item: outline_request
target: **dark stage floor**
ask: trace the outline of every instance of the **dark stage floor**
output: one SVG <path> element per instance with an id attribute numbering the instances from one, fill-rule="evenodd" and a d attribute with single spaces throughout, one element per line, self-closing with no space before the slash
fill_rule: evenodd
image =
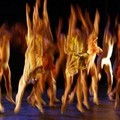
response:
<path id="1" fill-rule="evenodd" d="M 114 103 L 109 101 L 105 92 L 104 87 L 102 87 L 99 96 L 101 104 L 98 106 L 94 105 L 92 102 L 92 97 L 88 97 L 90 98 L 89 101 L 91 107 L 90 110 L 85 109 L 85 111 L 87 112 L 83 113 L 78 112 L 77 108 L 76 107 L 76 100 L 72 103 L 74 104 L 69 104 L 65 113 L 63 114 L 60 113 L 61 102 L 57 104 L 56 108 L 49 108 L 49 106 L 44 106 L 45 113 L 43 114 L 40 113 L 37 108 L 32 107 L 32 106 L 27 103 L 26 98 L 29 92 L 25 92 L 25 93 L 22 104 L 20 113 L 16 114 L 15 115 L 13 111 L 15 106 L 10 103 L 6 100 L 4 94 L 3 97 L 2 102 L 5 108 L 5 112 L 6 111 L 4 114 L 0 114 L 0 120 L 119 120 L 120 118 L 120 107 L 116 110 L 115 111 L 113 107 Z M 57 93 L 58 98 L 60 98 L 63 93 L 63 90 L 58 90 Z M 43 97 L 46 102 L 48 102 L 48 100 L 46 94 Z"/>

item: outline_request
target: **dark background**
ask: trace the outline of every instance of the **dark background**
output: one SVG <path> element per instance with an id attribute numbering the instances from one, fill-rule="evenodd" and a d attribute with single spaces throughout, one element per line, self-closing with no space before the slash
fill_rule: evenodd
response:
<path id="1" fill-rule="evenodd" d="M 100 22 L 100 30 L 99 41 L 99 46 L 103 45 L 102 44 L 102 38 L 108 15 L 111 17 L 111 30 L 113 30 L 114 26 L 114 20 L 117 14 L 119 14 L 120 10 L 120 0 L 48 0 L 48 6 L 47 4 L 48 13 L 50 21 L 52 31 L 54 38 L 55 36 L 55 30 L 58 24 L 58 21 L 61 16 L 63 19 L 63 32 L 67 33 L 68 22 L 68 18 L 70 14 L 70 5 L 72 4 L 75 6 L 77 4 L 81 7 L 83 11 L 86 9 L 89 11 L 91 19 L 92 19 L 93 21 L 96 8 L 99 10 L 101 19 Z M 6 22 L 11 26 L 18 22 L 21 22 L 25 24 L 26 26 L 26 20 L 25 9 L 26 3 L 30 3 L 29 4 L 31 7 L 31 11 L 33 8 L 34 3 L 35 5 L 35 0 L 0 0 L 0 25 L 1 25 L 5 22 Z M 16 90 L 17 88 L 19 79 L 22 74 L 24 62 L 24 54 L 20 51 L 22 50 L 12 47 L 11 48 L 10 64 L 12 76 L 12 82 L 13 90 Z M 41 11 L 40 9 L 40 13 L 41 15 Z M 43 2 L 43 0 L 42 0 L 42 4 Z"/>

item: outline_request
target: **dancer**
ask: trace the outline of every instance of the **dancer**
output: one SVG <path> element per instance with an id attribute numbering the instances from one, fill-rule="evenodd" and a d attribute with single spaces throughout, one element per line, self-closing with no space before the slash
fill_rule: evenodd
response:
<path id="1" fill-rule="evenodd" d="M 79 34 L 79 30 L 76 29 L 76 17 L 75 12 L 73 6 L 71 6 L 71 15 L 69 21 L 69 26 L 67 39 L 65 43 L 65 53 L 67 54 L 67 58 L 65 74 L 66 74 L 65 84 L 65 88 L 64 95 L 62 97 L 62 102 L 61 113 L 63 113 L 64 112 L 66 108 L 68 95 L 70 91 L 72 83 L 73 83 L 74 76 L 75 74 L 79 74 L 79 69 L 85 69 L 86 67 L 87 62 L 86 59 L 88 56 L 88 54 L 87 53 L 83 51 L 84 47 L 83 42 L 79 37 L 80 37 Z M 78 103 L 77 107 L 79 111 L 84 112 L 82 105 L 81 98 L 82 98 L 82 94 L 81 81 L 77 80 L 77 85 L 80 85 L 76 88 L 78 92 L 79 90 L 79 94 L 78 95 L 77 93 Z M 80 40 L 82 41 L 79 41 Z"/>
<path id="2" fill-rule="evenodd" d="M 110 100 L 112 100 L 112 98 L 110 94 L 111 94 L 113 82 L 113 77 L 112 66 L 110 58 L 111 58 L 113 50 L 114 40 L 112 35 L 109 30 L 110 22 L 109 18 L 104 32 L 103 42 L 103 46 L 102 47 L 103 51 L 99 56 L 97 60 L 97 69 L 99 80 L 101 79 L 101 71 L 103 68 L 107 76 L 108 88 L 107 93 Z"/>
<path id="3" fill-rule="evenodd" d="M 42 37 L 38 32 L 34 32 L 33 29 L 35 27 L 32 27 L 31 22 L 29 18 L 30 9 L 27 3 L 26 5 L 26 16 L 27 22 L 28 32 L 26 37 L 27 49 L 25 53 L 25 63 L 24 67 L 23 74 L 20 79 L 18 88 L 18 92 L 16 96 L 16 106 L 14 110 L 15 113 L 19 112 L 21 104 L 21 101 L 26 87 L 29 83 L 33 83 L 35 85 L 33 85 L 35 93 L 35 98 L 37 102 L 37 106 L 39 110 L 43 113 L 44 112 L 42 106 L 42 102 L 41 97 L 43 90 L 43 85 L 39 83 L 42 83 L 42 73 L 44 72 L 43 69 L 43 41 Z M 38 23 L 40 24 L 39 21 Z"/>
<path id="4" fill-rule="evenodd" d="M 113 66 L 113 73 L 115 77 L 116 81 L 116 85 L 113 89 L 111 93 L 111 95 L 112 99 L 115 94 L 115 102 L 114 107 L 117 108 L 119 104 L 119 100 L 120 86 L 120 24 L 119 17 L 117 17 L 116 20 L 116 38 L 117 40 L 115 46 L 115 60 Z"/>
<path id="5" fill-rule="evenodd" d="M 99 14 L 97 10 L 96 12 L 94 24 L 93 26 L 90 20 L 89 15 L 90 14 L 86 13 L 86 19 L 83 16 L 81 11 L 79 7 L 78 6 L 78 10 L 77 10 L 79 14 L 78 18 L 82 21 L 83 25 L 82 29 L 84 30 L 84 37 L 81 37 L 85 40 L 83 41 L 86 41 L 85 38 L 87 39 L 88 39 L 88 51 L 89 55 L 88 56 L 89 60 L 87 61 L 89 61 L 87 65 L 87 68 L 81 72 L 81 74 L 82 75 L 78 76 L 84 80 L 81 80 L 81 81 L 83 85 L 84 101 L 85 102 L 83 102 L 85 106 L 89 109 L 88 98 L 88 92 L 87 92 L 88 90 L 86 81 L 87 77 L 87 74 L 90 74 L 92 79 L 91 88 L 89 89 L 92 89 L 93 93 L 93 102 L 98 105 L 99 104 L 98 93 L 98 82 L 96 66 L 94 61 L 97 53 L 98 54 L 103 51 L 102 50 L 101 48 L 97 46 L 97 36 L 99 32 Z M 71 103 L 73 100 L 75 95 L 76 87 L 74 89 L 69 96 L 69 102 Z M 91 35 L 88 38 L 85 37 L 88 36 L 89 33 Z M 90 30 L 88 26 L 92 26 L 90 28 Z M 79 90 L 78 93 L 79 95 Z M 87 19 L 87 21 L 85 20 Z M 90 33 L 91 31 L 91 34 Z"/>
<path id="6" fill-rule="evenodd" d="M 55 68 L 54 61 L 54 50 L 55 50 L 53 42 L 53 38 L 52 36 L 49 22 L 46 8 L 47 6 L 47 1 L 45 0 L 44 2 L 43 15 L 43 19 L 41 19 L 41 22 L 42 26 L 37 26 L 36 27 L 39 31 L 40 33 L 43 37 L 43 65 L 44 71 L 42 79 L 43 82 L 39 84 L 42 84 L 44 90 L 45 88 L 45 83 L 48 83 L 48 89 L 47 91 L 49 99 L 50 99 L 49 106 L 55 106 L 55 102 L 56 102 L 60 101 L 56 98 L 56 81 L 54 77 L 53 72 Z M 30 95 L 27 100 L 28 100 L 29 103 L 33 105 L 35 104 L 34 92 L 32 91 Z M 36 16 L 36 10 L 35 12 L 36 8 L 33 13 L 35 17 L 32 18 L 36 18 L 32 20 L 34 21 L 39 19 L 39 15 Z M 42 99 L 43 103 L 44 105 L 45 103 Z M 38 9 L 37 7 L 37 11 L 38 13 Z M 38 27 L 39 27 L 39 29 L 37 28 Z"/>
<path id="7" fill-rule="evenodd" d="M 4 76 L 5 84 L 6 91 L 7 95 L 6 94 L 6 99 L 12 103 L 15 104 L 15 103 L 12 97 L 12 93 L 11 78 L 11 72 L 9 64 L 10 54 L 10 33 L 7 31 L 6 26 L 7 25 L 3 24 L 0 29 L 0 83 L 2 80 L 2 76 Z M 0 88 L 0 112 L 4 113 L 2 112 L 4 112 L 4 106 L 3 108 L 1 101 L 2 103 L 1 99 L 2 101 L 1 89 L 1 85 Z"/>

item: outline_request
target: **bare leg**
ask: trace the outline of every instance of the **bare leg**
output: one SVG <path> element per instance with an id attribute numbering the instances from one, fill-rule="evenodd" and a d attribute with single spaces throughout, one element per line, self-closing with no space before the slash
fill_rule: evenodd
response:
<path id="1" fill-rule="evenodd" d="M 92 86 L 93 98 L 93 102 L 97 105 L 101 104 L 100 103 L 98 97 L 98 80 L 96 68 L 95 64 L 94 63 L 90 71 L 90 72 L 92 79 L 91 88 Z"/>
<path id="2" fill-rule="evenodd" d="M 9 66 L 7 66 L 7 67 L 3 69 L 3 73 L 5 81 L 5 86 L 7 94 L 6 97 L 9 102 L 10 100 L 10 102 L 15 104 L 15 103 L 12 97 L 12 92 L 11 79 L 11 72 Z"/>
<path id="3" fill-rule="evenodd" d="M 81 79 L 82 71 L 80 71 L 78 76 L 76 88 L 76 93 L 78 104 L 77 103 L 77 108 L 80 112 L 84 113 L 82 112 L 85 112 L 82 106 L 82 95 L 83 97 L 82 91 L 83 87 L 82 89 Z"/>
<path id="4" fill-rule="evenodd" d="M 69 103 L 72 103 L 73 102 L 76 91 L 77 87 L 75 86 L 72 92 L 70 93 L 69 98 Z"/>
<path id="5" fill-rule="evenodd" d="M 93 98 L 93 102 L 97 105 L 101 104 L 100 103 L 98 97 L 98 82 L 95 77 L 94 75 L 92 78 L 92 84 L 93 96 L 94 94 Z"/>
<path id="6" fill-rule="evenodd" d="M 36 101 L 35 98 L 35 92 L 34 88 L 33 88 L 30 94 L 27 98 L 28 103 L 32 105 L 33 106 L 35 106 Z M 42 104 L 45 105 L 46 105 L 46 103 L 41 97 Z"/>
<path id="7" fill-rule="evenodd" d="M 91 108 L 90 107 L 88 101 L 88 89 L 86 81 L 86 70 L 83 70 L 81 77 L 82 90 L 83 90 L 84 101 L 83 102 L 87 109 Z"/>
<path id="8" fill-rule="evenodd" d="M 91 84 L 89 89 L 89 93 L 92 97 L 93 95 L 92 83 Z"/>
<path id="9" fill-rule="evenodd" d="M 40 74 L 38 81 L 36 82 L 34 86 L 35 96 L 36 104 L 35 104 L 38 109 L 39 109 L 41 113 L 45 113 L 44 112 L 42 105 L 42 90 L 41 90 L 39 85 L 40 85 L 41 80 L 41 76 Z M 41 84 L 42 84 L 42 83 L 41 82 Z"/>
<path id="10" fill-rule="evenodd" d="M 111 67 L 110 65 L 105 65 L 104 69 L 107 75 L 108 87 L 107 95 L 108 94 L 109 95 L 112 91 L 113 78 Z"/>
<path id="11" fill-rule="evenodd" d="M 119 99 L 120 87 L 120 77 L 117 81 L 116 88 L 116 94 L 115 103 L 114 107 L 117 108 L 118 107 Z"/>
<path id="12" fill-rule="evenodd" d="M 70 91 L 73 80 L 73 77 L 69 76 L 67 76 L 66 81 L 66 85 L 64 95 L 62 97 L 62 102 L 61 113 L 63 113 L 65 111 L 67 103 L 67 98 Z"/>
<path id="13" fill-rule="evenodd" d="M 53 76 L 51 71 L 49 71 L 49 75 L 48 76 L 47 81 L 49 85 L 49 87 L 47 91 L 48 96 L 50 100 L 49 105 L 49 106 L 53 107 L 52 106 L 54 107 L 55 105 L 56 107 L 55 102 L 59 101 L 58 100 L 56 97 L 56 82 Z"/>
<path id="14" fill-rule="evenodd" d="M 98 80 L 102 79 L 101 78 L 101 68 L 102 70 L 101 65 L 102 59 L 102 55 L 100 55 L 97 60 L 97 70 Z"/>
<path id="15" fill-rule="evenodd" d="M 51 81 L 53 84 L 53 88 L 54 98 L 54 102 L 59 102 L 59 101 L 56 97 L 56 88 L 57 90 L 56 85 L 56 81 L 53 76 L 52 72 L 50 72 L 51 76 L 51 80 L 53 81 Z"/>
<path id="16" fill-rule="evenodd" d="M 35 106 L 35 95 L 34 91 L 35 93 L 34 89 L 35 88 L 33 88 L 30 94 L 27 98 L 28 103 L 32 105 L 33 106 Z"/>
<path id="17" fill-rule="evenodd" d="M 22 77 L 24 76 L 22 76 L 19 82 L 18 91 L 17 95 L 16 96 L 16 106 L 14 110 L 15 113 L 18 113 L 20 109 L 21 105 L 22 98 L 27 84 L 25 81 L 26 80 Z"/>
<path id="18" fill-rule="evenodd" d="M 116 92 L 116 87 L 114 87 L 112 91 L 109 95 L 109 99 L 112 101 L 114 101 L 114 96 Z"/>
<path id="19" fill-rule="evenodd" d="M 0 112 L 4 113 L 4 107 L 2 105 L 2 99 L 1 88 L 1 84 L 2 76 L 0 76 Z"/>
<path id="20" fill-rule="evenodd" d="M 43 93 L 43 88 L 40 87 L 34 88 L 38 85 L 34 85 L 34 86 L 30 94 L 27 98 L 28 103 L 32 105 L 33 106 L 35 106 L 37 101 L 36 102 L 35 93 L 36 95 L 35 91 L 40 91 L 41 95 Z M 45 101 L 41 98 L 40 98 L 43 105 L 46 105 Z M 38 82 L 36 81 L 35 80 L 35 84 L 43 84 L 40 82 L 36 83 Z M 41 79 L 39 79 L 41 82 L 42 77 Z M 40 90 L 41 88 L 42 90 Z M 43 82 L 43 81 L 42 80 L 42 82 Z M 36 90 L 37 89 L 39 90 Z"/>

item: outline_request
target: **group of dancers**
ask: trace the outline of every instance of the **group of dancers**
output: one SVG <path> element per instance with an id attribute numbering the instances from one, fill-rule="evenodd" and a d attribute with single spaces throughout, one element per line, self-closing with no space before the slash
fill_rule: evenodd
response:
<path id="1" fill-rule="evenodd" d="M 14 113 L 18 113 L 20 111 L 22 99 L 27 85 L 30 84 L 34 84 L 30 94 L 27 98 L 28 103 L 35 106 L 39 109 L 41 113 L 44 113 L 43 105 L 46 105 L 46 102 L 42 99 L 42 95 L 47 88 L 47 94 L 49 98 L 49 107 L 55 107 L 57 102 L 61 102 L 57 98 L 57 88 L 56 84 L 58 77 L 58 75 L 63 73 L 64 79 L 64 83 L 65 87 L 64 92 L 61 98 L 62 105 L 61 106 L 61 114 L 66 110 L 67 103 L 72 103 L 76 94 L 77 100 L 77 108 L 80 112 L 84 112 L 83 105 L 88 109 L 90 108 L 89 101 L 89 92 L 93 97 L 93 102 L 97 105 L 101 104 L 98 97 L 98 89 L 99 81 L 101 78 L 101 72 L 102 68 L 106 73 L 107 77 L 108 88 L 107 93 L 110 100 L 113 100 L 115 95 L 115 108 L 117 108 L 119 103 L 120 81 L 120 33 L 120 26 L 118 17 L 116 18 L 115 25 L 115 30 L 114 34 L 111 33 L 110 28 L 110 19 L 108 19 L 104 32 L 103 41 L 102 40 L 103 45 L 101 49 L 98 45 L 100 15 L 97 9 L 95 15 L 93 23 L 90 18 L 89 12 L 86 10 L 84 14 L 78 5 L 75 7 L 71 5 L 70 10 L 70 16 L 68 22 L 68 30 L 67 34 L 62 32 L 62 21 L 60 18 L 56 34 L 57 41 L 56 44 L 52 35 L 50 24 L 47 11 L 47 0 L 44 0 L 42 17 L 39 16 L 39 9 L 41 5 L 40 0 L 37 0 L 33 9 L 32 20 L 30 14 L 30 6 L 26 3 L 26 12 L 27 34 L 23 37 L 25 37 L 26 48 L 25 55 L 23 73 L 19 81 L 18 87 L 18 91 L 14 102 L 12 97 L 11 74 L 9 65 L 10 53 L 10 41 L 11 37 L 10 32 L 6 30 L 6 25 L 1 26 L 0 31 L 0 80 L 2 80 L 2 76 L 4 76 L 6 92 L 7 92 L 6 98 L 15 105 Z M 115 61 L 113 66 L 111 62 L 111 57 L 113 53 L 113 49 L 114 45 L 116 49 L 115 52 Z M 1 86 L 0 88 L 0 112 L 4 112 L 4 108 L 1 102 Z M 91 83 L 89 88 L 87 82 L 87 77 L 89 74 L 91 78 Z M 113 76 L 116 80 L 116 84 L 113 89 Z M 59 56 L 55 59 L 55 52 L 59 52 Z M 76 83 L 72 89 L 73 82 L 76 78 Z M 46 82 L 49 85 L 46 89 Z M 80 26 L 77 24 L 81 24 Z M 95 61 L 97 58 L 97 62 Z"/>

